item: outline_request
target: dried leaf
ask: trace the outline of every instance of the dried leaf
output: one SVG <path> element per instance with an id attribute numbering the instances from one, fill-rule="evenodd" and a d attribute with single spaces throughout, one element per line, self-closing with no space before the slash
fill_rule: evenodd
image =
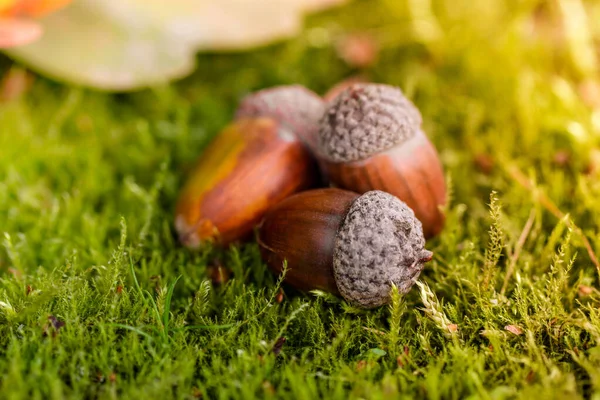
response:
<path id="1" fill-rule="evenodd" d="M 71 2 L 71 0 L 5 0 L 0 2 L 0 17 L 15 17 L 20 16 L 35 17 L 39 17 L 62 8 Z"/>
<path id="2" fill-rule="evenodd" d="M 282 337 L 278 338 L 273 347 L 272 351 L 276 356 L 279 355 L 285 342 L 286 342 L 286 338 L 285 337 Z"/>
<path id="3" fill-rule="evenodd" d="M 377 60 L 379 51 L 379 44 L 369 35 L 361 33 L 353 33 L 342 38 L 337 45 L 337 52 L 340 58 L 344 60 L 349 65 L 353 67 L 364 68 L 370 66 Z"/>
<path id="4" fill-rule="evenodd" d="M 245 49 L 292 36 L 300 30 L 303 12 L 341 3 L 345 0 L 172 0 L 167 2 L 163 0 L 75 0 L 71 5 L 40 20 L 44 35 L 37 41 L 9 51 L 9 55 L 31 65 L 35 69 L 57 79 L 109 90 L 130 90 L 166 81 L 186 75 L 194 68 L 196 51 L 206 49 Z"/>
<path id="5" fill-rule="evenodd" d="M 584 296 L 588 296 L 594 293 L 594 288 L 584 285 L 580 285 L 578 289 L 579 293 L 579 295 Z"/>
<path id="6" fill-rule="evenodd" d="M 522 329 L 515 325 L 508 325 L 504 327 L 505 330 L 517 336 L 522 334 L 523 333 Z"/>

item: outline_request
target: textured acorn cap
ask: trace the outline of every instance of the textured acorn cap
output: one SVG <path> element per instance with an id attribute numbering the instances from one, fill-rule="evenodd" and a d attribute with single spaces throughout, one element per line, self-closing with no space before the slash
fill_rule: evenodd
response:
<path id="1" fill-rule="evenodd" d="M 432 253 L 424 248 L 425 242 L 420 221 L 416 219 L 412 210 L 403 202 L 394 196 L 383 191 L 370 191 L 359 197 L 352 203 L 337 233 L 334 249 L 333 267 L 336 284 L 343 297 L 351 303 L 366 308 L 376 307 L 388 303 L 392 282 L 396 285 L 401 293 L 407 293 L 416 281 L 426 262 L 431 259 Z"/>
<path id="2" fill-rule="evenodd" d="M 422 118 L 417 108 L 405 97 L 400 89 L 388 85 L 378 84 L 359 83 L 350 86 L 333 100 L 321 119 L 318 137 L 318 144 L 321 155 L 332 162 L 348 162 L 361 160 L 400 144 L 414 136 L 419 129 L 422 122 Z"/>
<path id="3" fill-rule="evenodd" d="M 273 118 L 292 131 L 296 137 L 305 143 L 311 149 L 316 149 L 319 122 L 325 111 L 325 101 L 315 93 L 300 85 L 288 85 L 286 86 L 279 86 L 258 91 L 245 97 L 240 104 L 236 112 L 236 118 L 243 118 L 264 116 Z"/>

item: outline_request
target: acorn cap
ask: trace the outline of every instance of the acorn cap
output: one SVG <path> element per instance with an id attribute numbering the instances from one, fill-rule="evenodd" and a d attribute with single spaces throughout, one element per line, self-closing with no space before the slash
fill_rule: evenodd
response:
<path id="1" fill-rule="evenodd" d="M 333 268 L 336 284 L 343 297 L 351 303 L 367 308 L 377 307 L 388 302 L 392 283 L 396 285 L 401 294 L 407 293 L 416 281 L 426 262 L 432 259 L 432 253 L 424 248 L 425 243 L 421 222 L 415 218 L 413 211 L 403 202 L 394 196 L 382 191 L 370 191 L 357 198 L 350 207 L 337 233 L 334 247 Z"/>
<path id="2" fill-rule="evenodd" d="M 332 162 L 349 162 L 361 160 L 391 148 L 413 137 L 418 131 L 422 122 L 422 117 L 417 108 L 405 97 L 400 89 L 388 85 L 380 84 L 357 83 L 349 87 L 334 99 L 321 119 L 318 143 L 321 155 Z"/>
<path id="3" fill-rule="evenodd" d="M 264 116 L 273 118 L 292 131 L 297 138 L 303 142 L 311 149 L 316 149 L 319 122 L 325 111 L 325 101 L 315 93 L 300 85 L 289 85 L 285 86 L 279 86 L 258 91 L 245 97 L 241 102 L 236 112 L 236 118 L 243 118 Z"/>

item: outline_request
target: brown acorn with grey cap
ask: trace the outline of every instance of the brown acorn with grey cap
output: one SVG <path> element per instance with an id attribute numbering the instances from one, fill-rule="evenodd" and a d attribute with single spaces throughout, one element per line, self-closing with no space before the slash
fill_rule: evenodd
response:
<path id="1" fill-rule="evenodd" d="M 319 289 L 343 296 L 351 304 L 365 308 L 376 307 L 388 303 L 392 283 L 396 285 L 401 293 L 407 293 L 416 281 L 425 263 L 432 259 L 432 253 L 424 248 L 425 242 L 421 224 L 409 207 L 396 197 L 381 191 L 370 191 L 362 195 L 341 189 L 329 188 L 312 190 L 293 195 L 272 208 L 266 215 L 260 226 L 257 239 L 263 259 L 274 273 L 280 274 L 286 261 L 288 269 L 285 276 L 285 281 L 301 290 Z"/>
<path id="2" fill-rule="evenodd" d="M 175 226 L 183 245 L 194 248 L 208 242 L 224 245 L 251 237 L 254 228 L 261 220 L 268 209 L 290 195 L 320 185 L 317 164 L 309 148 L 315 141 L 319 120 L 324 110 L 324 102 L 319 96 L 300 86 L 281 86 L 260 91 L 250 95 L 243 100 L 237 113 L 237 118 L 217 136 L 198 160 L 181 191 L 176 208 Z"/>
<path id="3" fill-rule="evenodd" d="M 388 85 L 359 83 L 349 86 L 331 102 L 321 120 L 317 152 L 321 165 L 330 181 L 338 187 L 362 193 L 372 190 L 381 190 L 395 195 L 413 209 L 416 216 L 422 223 L 425 237 L 429 238 L 439 233 L 443 227 L 445 218 L 441 208 L 445 205 L 446 191 L 443 169 L 436 150 L 421 128 L 422 118 L 418 110 L 403 94 L 400 89 Z"/>

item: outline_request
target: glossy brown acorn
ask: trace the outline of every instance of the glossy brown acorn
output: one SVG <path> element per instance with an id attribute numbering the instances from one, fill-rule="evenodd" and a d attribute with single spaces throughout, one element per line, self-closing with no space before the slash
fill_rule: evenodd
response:
<path id="1" fill-rule="evenodd" d="M 316 168 L 312 157 L 302 143 L 295 139 L 290 131 L 271 118 L 240 119 L 231 124 L 212 142 L 191 172 L 188 180 L 181 192 L 176 208 L 176 228 L 183 244 L 190 247 L 196 247 L 206 241 L 215 241 L 220 244 L 224 245 L 247 237 L 269 208 L 295 192 L 309 188 L 315 184 Z"/>
<path id="2" fill-rule="evenodd" d="M 274 273 L 281 274 L 284 262 L 288 262 L 285 281 L 302 290 L 318 289 L 341 295 L 350 302 L 361 307 L 370 308 L 384 304 L 388 301 L 392 282 L 405 294 L 418 278 L 425 262 L 431 259 L 432 253 L 424 249 L 425 242 L 421 224 L 414 216 L 412 210 L 396 197 L 380 191 L 371 191 L 362 195 L 344 190 L 331 188 L 311 190 L 294 195 L 283 201 L 268 212 L 260 226 L 257 239 L 263 259 Z"/>
<path id="3" fill-rule="evenodd" d="M 443 227 L 445 218 L 441 209 L 445 203 L 446 193 L 444 174 L 436 149 L 421 129 L 421 114 L 398 88 L 379 84 L 353 84 L 346 89 L 331 102 L 322 119 L 319 135 L 318 152 L 321 167 L 326 170 L 326 175 L 335 186 L 361 193 L 371 190 L 381 190 L 393 194 L 408 204 L 423 225 L 425 237 L 431 237 L 439 233 Z"/>
<path id="4" fill-rule="evenodd" d="M 277 274 L 281 273 L 285 261 L 287 261 L 289 270 L 286 276 L 286 281 L 301 290 L 319 289 L 339 295 L 332 268 L 334 246 L 337 230 L 351 204 L 360 195 L 349 191 L 333 189 L 318 189 L 304 192 L 299 196 L 295 196 L 280 204 L 267 214 L 259 230 L 258 241 L 264 260 L 273 271 Z"/>
<path id="5" fill-rule="evenodd" d="M 260 91 L 249 96 L 243 100 L 237 113 L 237 119 L 220 133 L 204 152 L 191 172 L 180 194 L 176 209 L 175 225 L 182 243 L 190 247 L 195 247 L 208 240 L 223 245 L 248 237 L 270 207 L 294 193 L 315 186 L 319 179 L 316 162 L 308 149 L 307 138 L 315 136 L 319 119 L 324 109 L 324 103 L 317 95 L 300 86 L 283 86 Z"/>

